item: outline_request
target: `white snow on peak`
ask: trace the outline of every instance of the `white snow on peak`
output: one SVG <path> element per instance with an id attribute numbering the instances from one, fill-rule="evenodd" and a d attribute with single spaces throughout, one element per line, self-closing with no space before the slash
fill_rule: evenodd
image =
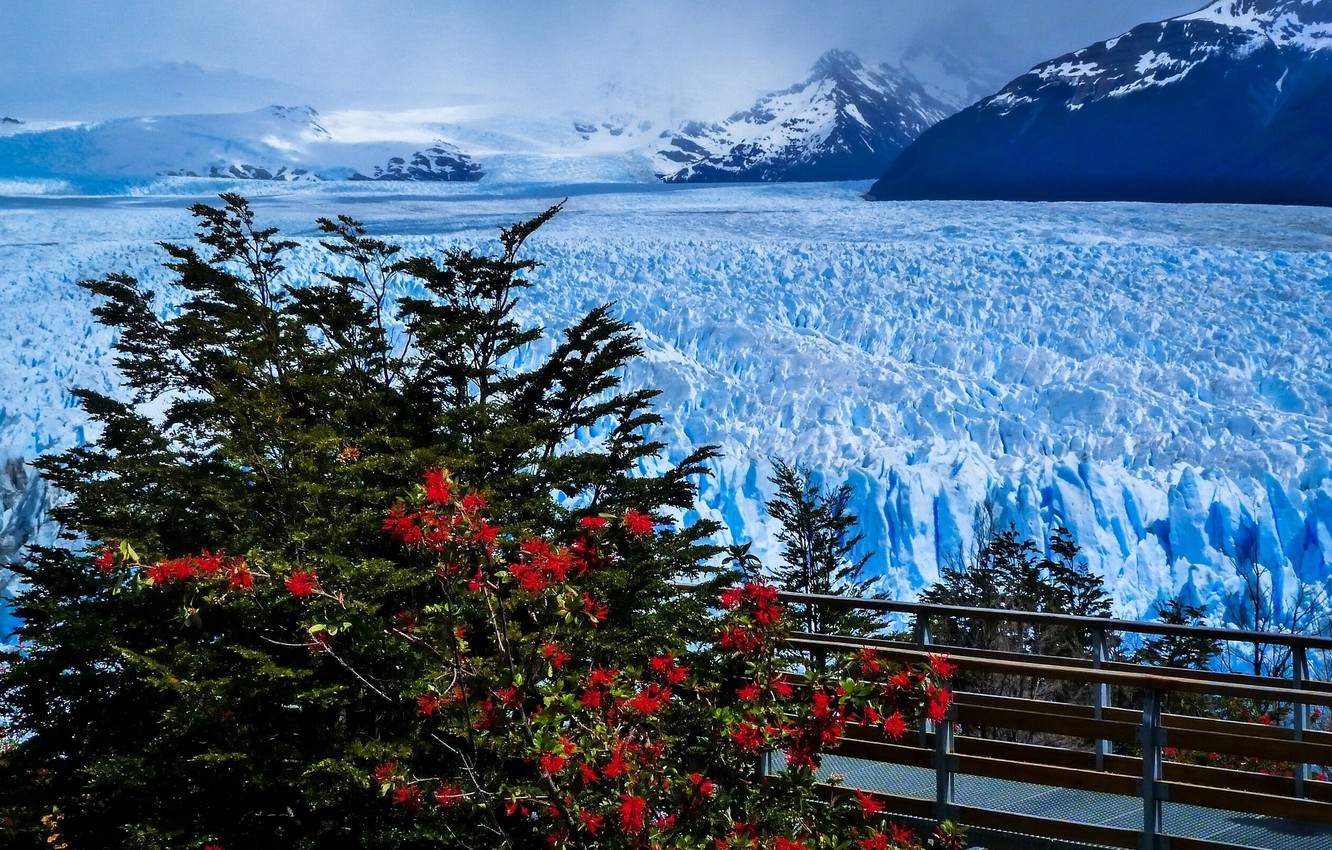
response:
<path id="1" fill-rule="evenodd" d="M 850 122 L 876 134 L 884 131 L 867 118 L 857 101 L 869 108 L 891 113 L 904 143 L 950 113 L 948 107 L 931 97 L 913 76 L 888 66 L 870 67 L 849 51 L 832 50 L 818 60 L 807 79 L 787 89 L 761 97 L 750 109 L 736 112 L 720 122 L 687 121 L 672 134 L 662 135 L 669 140 L 667 146 L 656 151 L 653 160 L 654 172 L 663 178 L 680 180 L 704 168 L 720 172 L 744 173 L 771 165 L 775 174 L 789 164 L 812 161 L 840 145 L 833 136 Z"/>
<path id="2" fill-rule="evenodd" d="M 1310 53 L 1332 49 L 1332 0 L 1217 0 L 1199 11 L 1154 23 L 1145 23 L 1125 33 L 1039 65 L 982 103 L 985 108 L 1006 112 L 1037 99 L 1037 91 L 1047 86 L 1073 87 L 1076 92 L 1064 100 L 1070 110 L 1104 98 L 1121 97 L 1149 88 L 1174 85 L 1202 64 L 1222 57 L 1240 59 L 1265 46 Z"/>
<path id="3" fill-rule="evenodd" d="M 1196 12 L 1173 19 L 1180 21 L 1201 21 L 1251 33 L 1280 46 L 1289 45 L 1311 50 L 1323 50 L 1332 46 L 1332 11 L 1325 0 L 1217 0 L 1210 5 Z"/>

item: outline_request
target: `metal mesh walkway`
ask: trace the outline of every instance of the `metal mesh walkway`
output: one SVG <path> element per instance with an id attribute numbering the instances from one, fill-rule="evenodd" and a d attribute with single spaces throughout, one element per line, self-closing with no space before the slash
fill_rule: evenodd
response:
<path id="1" fill-rule="evenodd" d="M 955 800 L 958 805 L 985 808 L 1054 819 L 1133 829 L 1142 827 L 1142 802 L 1139 798 L 958 774 L 955 779 Z M 1332 827 L 1165 802 L 1164 807 L 1164 829 L 1169 834 L 1217 841 L 1262 850 L 1332 850 Z M 826 756 L 818 775 L 823 778 L 839 775 L 844 785 L 896 796 L 934 799 L 936 778 L 933 770 L 838 756 Z M 1037 845 L 1022 840 L 1012 844 L 998 839 L 987 846 L 1033 847 Z M 1088 846 L 1043 842 L 1040 846 Z"/>

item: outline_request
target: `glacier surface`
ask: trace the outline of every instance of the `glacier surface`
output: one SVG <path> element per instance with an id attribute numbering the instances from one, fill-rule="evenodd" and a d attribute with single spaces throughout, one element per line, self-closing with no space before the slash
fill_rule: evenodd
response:
<path id="1" fill-rule="evenodd" d="M 702 487 L 699 513 L 721 519 L 736 540 L 753 539 L 759 555 L 773 556 L 776 542 L 763 508 L 773 456 L 811 465 L 829 484 L 850 483 L 882 590 L 908 598 L 972 551 L 974 518 L 982 508 L 1038 539 L 1055 523 L 1066 524 L 1114 593 L 1118 614 L 1141 617 L 1155 600 L 1182 590 L 1219 616 L 1257 564 L 1271 573 L 1280 597 L 1301 582 L 1327 587 L 1332 570 L 1332 209 L 1266 207 L 944 202 L 864 203 L 865 183 L 702 187 L 397 186 L 269 186 L 253 200 L 260 217 L 301 242 L 288 267 L 308 279 L 326 262 L 314 239 L 314 218 L 346 212 L 416 252 L 492 240 L 495 227 L 534 214 L 572 191 L 567 209 L 532 240 L 529 254 L 544 263 L 522 305 L 525 318 L 557 331 L 593 305 L 608 301 L 643 334 L 646 354 L 629 372 L 629 383 L 660 387 L 665 439 L 676 458 L 698 444 L 719 444 L 723 455 Z M 76 384 L 116 393 L 108 331 L 94 325 L 79 280 L 118 270 L 138 274 L 173 301 L 154 240 L 187 240 L 193 229 L 185 208 L 230 184 L 175 179 L 136 196 L 73 197 L 56 194 L 0 197 L 0 508 L 0 557 L 13 559 L 23 541 L 52 539 L 47 495 L 20 462 L 86 438 L 87 422 L 67 391 Z"/>

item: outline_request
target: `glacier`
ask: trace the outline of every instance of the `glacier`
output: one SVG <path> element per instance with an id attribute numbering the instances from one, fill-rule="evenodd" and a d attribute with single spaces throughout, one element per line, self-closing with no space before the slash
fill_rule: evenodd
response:
<path id="1" fill-rule="evenodd" d="M 542 263 L 520 307 L 524 318 L 555 332 L 595 304 L 607 302 L 642 334 L 646 354 L 628 370 L 627 383 L 657 387 L 671 459 L 702 443 L 722 450 L 693 514 L 723 521 L 728 540 L 755 540 L 755 552 L 772 562 L 777 543 L 764 511 L 773 456 L 810 465 L 828 484 L 850 483 L 880 590 L 907 599 L 972 553 L 978 510 L 1041 540 L 1055 523 L 1066 525 L 1112 591 L 1118 615 L 1144 617 L 1155 600 L 1182 592 L 1224 619 L 1256 567 L 1272 576 L 1278 609 L 1300 584 L 1328 589 L 1332 570 L 1332 209 L 1123 203 L 863 202 L 859 183 L 690 186 L 268 184 L 251 198 L 259 217 L 301 243 L 287 262 L 291 275 L 308 279 L 329 266 L 312 226 L 316 217 L 345 213 L 365 221 L 371 232 L 421 253 L 490 242 L 497 226 L 523 219 L 570 194 L 566 210 L 532 238 L 528 253 Z M 79 280 L 121 270 L 151 281 L 165 305 L 176 299 L 154 241 L 190 239 L 189 205 L 222 190 L 250 191 L 254 184 L 170 178 L 125 194 L 79 197 L 52 190 L 0 199 L 0 559 L 18 559 L 22 544 L 55 539 L 46 512 L 54 498 L 24 464 L 37 454 L 74 445 L 91 434 L 70 386 L 117 392 L 108 331 L 93 324 Z"/>

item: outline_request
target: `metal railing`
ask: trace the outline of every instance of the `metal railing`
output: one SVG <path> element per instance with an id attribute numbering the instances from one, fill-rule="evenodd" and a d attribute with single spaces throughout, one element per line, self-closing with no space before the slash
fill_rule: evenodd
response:
<path id="1" fill-rule="evenodd" d="M 850 757 L 934 771 L 933 798 L 895 798 L 900 814 L 966 823 L 1001 831 L 1141 850 L 1217 850 L 1239 846 L 1168 832 L 1162 815 L 1166 802 L 1327 826 L 1321 847 L 1332 848 L 1332 784 L 1309 778 L 1309 765 L 1332 765 L 1332 733 L 1309 728 L 1310 707 L 1332 705 L 1332 682 L 1309 677 L 1309 651 L 1332 650 L 1330 638 L 994 609 L 956 608 L 930 604 L 784 593 L 779 597 L 788 604 L 863 608 L 915 617 L 911 642 L 802 633 L 791 637 L 791 648 L 811 652 L 856 651 L 870 646 L 902 662 L 926 662 L 931 653 L 946 653 L 961 673 L 1032 677 L 1091 689 L 1089 704 L 958 691 L 947 722 L 922 727 L 914 745 L 890 741 L 868 728 L 852 729 L 837 750 Z M 957 804 L 955 793 L 957 776 L 990 777 L 1141 800 L 1141 831 Z M 1108 654 L 1111 633 L 1131 633 L 1279 645 L 1291 649 L 1291 678 L 1139 666 L 1113 660 Z M 964 648 L 936 642 L 929 624 L 939 620 L 977 619 L 1071 627 L 1092 635 L 1087 657 L 1075 658 Z M 1290 727 L 1167 713 L 1167 697 L 1170 693 L 1224 697 L 1292 707 Z M 1234 768 L 1183 763 L 1166 757 L 1173 750 L 1227 755 L 1292 765 L 1290 777 Z M 1087 741 L 1086 747 L 993 740 L 966 732 L 983 726 L 1065 741 Z M 1112 691 L 1140 694 L 1140 709 L 1112 705 Z"/>

